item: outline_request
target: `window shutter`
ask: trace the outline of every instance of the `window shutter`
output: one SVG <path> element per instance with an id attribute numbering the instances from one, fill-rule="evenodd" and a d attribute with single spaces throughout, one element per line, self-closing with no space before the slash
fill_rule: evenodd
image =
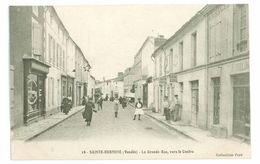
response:
<path id="1" fill-rule="evenodd" d="M 42 53 L 42 35 L 41 31 L 42 33 L 41 26 L 39 24 L 35 23 L 33 23 L 32 26 L 33 31 L 32 36 L 32 46 L 33 54 L 36 55 L 41 55 Z"/>

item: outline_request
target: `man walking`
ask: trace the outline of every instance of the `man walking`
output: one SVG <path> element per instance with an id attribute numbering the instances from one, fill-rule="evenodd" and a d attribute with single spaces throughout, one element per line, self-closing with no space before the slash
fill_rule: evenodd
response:
<path id="1" fill-rule="evenodd" d="M 102 110 L 102 106 L 103 100 L 101 95 L 97 101 L 98 106 L 98 110 Z"/>
<path id="2" fill-rule="evenodd" d="M 86 126 L 90 126 L 92 119 L 93 110 L 95 112 L 97 112 L 93 109 L 95 108 L 95 104 L 93 103 L 91 99 L 88 99 L 85 105 L 85 109 L 82 115 L 84 116 L 82 117 L 86 120 L 84 121 L 88 123 L 87 124 Z"/>

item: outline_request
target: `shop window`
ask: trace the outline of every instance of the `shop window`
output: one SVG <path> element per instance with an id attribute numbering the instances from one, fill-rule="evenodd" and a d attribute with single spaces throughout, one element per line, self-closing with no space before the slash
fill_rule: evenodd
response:
<path id="1" fill-rule="evenodd" d="M 27 78 L 27 90 L 28 112 L 29 113 L 38 109 L 38 102 L 37 104 L 38 96 L 38 88 L 37 79 L 37 75 L 33 74 L 29 74 Z"/>

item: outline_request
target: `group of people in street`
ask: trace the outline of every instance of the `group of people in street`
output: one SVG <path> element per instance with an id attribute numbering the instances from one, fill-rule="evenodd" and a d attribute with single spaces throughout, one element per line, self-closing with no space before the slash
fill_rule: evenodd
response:
<path id="1" fill-rule="evenodd" d="M 167 96 L 164 97 L 164 99 L 163 106 L 165 119 L 168 121 L 169 120 L 177 121 L 180 120 L 180 111 L 181 105 L 178 98 L 178 95 L 175 95 L 175 97 L 174 101 L 170 102 L 169 101 Z"/>
<path id="2" fill-rule="evenodd" d="M 116 97 L 113 102 L 114 104 L 115 118 L 119 117 L 118 116 L 119 106 L 119 104 L 121 104 L 123 109 L 125 109 L 127 106 L 127 98 L 125 97 L 121 97 L 121 96 L 118 98 Z"/>
<path id="3" fill-rule="evenodd" d="M 92 120 L 92 116 L 93 112 L 97 112 L 95 109 L 95 104 L 92 100 L 92 98 L 84 97 L 82 99 L 82 105 L 86 106 L 82 114 L 83 118 L 83 120 L 84 118 L 86 123 L 87 121 L 87 126 L 90 126 Z M 124 96 L 123 99 L 121 96 L 120 98 L 116 97 L 115 97 L 113 101 L 114 115 L 115 118 L 119 117 L 118 116 L 119 108 L 120 104 L 122 105 L 122 109 L 125 109 L 127 106 L 127 100 Z M 142 103 L 140 98 L 138 98 L 138 100 L 135 104 L 135 111 L 133 120 L 135 120 L 138 115 L 138 120 L 141 120 L 141 115 L 143 115 L 144 114 L 143 109 L 143 103 Z M 102 110 L 103 103 L 103 99 L 101 95 L 97 100 L 96 102 L 98 107 L 98 110 Z"/>

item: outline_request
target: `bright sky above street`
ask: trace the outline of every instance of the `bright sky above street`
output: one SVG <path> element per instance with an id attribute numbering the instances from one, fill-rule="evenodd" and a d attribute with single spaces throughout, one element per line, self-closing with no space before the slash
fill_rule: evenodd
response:
<path id="1" fill-rule="evenodd" d="M 107 6 L 99 5 L 93 6 L 90 5 L 86 6 L 54 6 L 63 23 L 69 32 L 74 41 L 79 45 L 92 67 L 91 73 L 96 79 L 101 80 L 105 77 L 107 79 L 112 78 L 117 76 L 117 72 L 123 72 L 128 67 L 132 66 L 134 62 L 134 57 L 137 52 L 145 40 L 147 36 L 151 36 L 164 35 L 167 39 L 171 36 L 186 22 L 198 11 L 205 5 L 105 5 Z"/>

